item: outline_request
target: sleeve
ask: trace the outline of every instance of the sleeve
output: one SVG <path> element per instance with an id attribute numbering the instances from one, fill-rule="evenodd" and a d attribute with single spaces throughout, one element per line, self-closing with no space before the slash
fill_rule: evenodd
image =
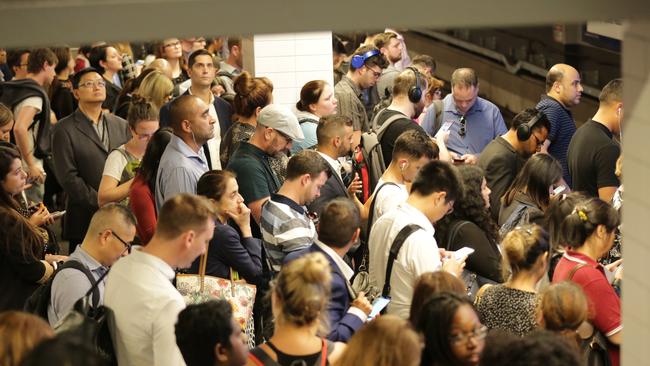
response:
<path id="1" fill-rule="evenodd" d="M 435 126 L 436 110 L 436 106 L 433 102 L 427 109 L 423 120 L 421 126 L 428 135 L 432 137 L 435 135 Z"/>
<path id="2" fill-rule="evenodd" d="M 333 341 L 338 341 L 345 342 L 350 339 L 357 329 L 358 329 L 364 324 L 364 320 L 352 312 L 348 312 L 350 306 L 346 307 L 345 297 L 349 296 L 345 284 L 340 283 L 341 277 L 333 278 L 331 300 L 328 306 L 328 315 L 330 323 L 330 332 L 326 339 Z"/>
<path id="3" fill-rule="evenodd" d="M 217 247 L 217 255 L 222 258 L 224 262 L 235 270 L 249 283 L 255 283 L 257 278 L 262 274 L 261 245 L 261 240 L 254 238 L 240 238 L 235 229 L 227 225 L 221 227 L 221 230 L 217 230 L 214 239 L 219 244 Z"/>
<path id="4" fill-rule="evenodd" d="M 400 188 L 390 185 L 383 187 L 375 199 L 376 200 L 374 216 L 373 218 L 375 222 L 383 215 L 395 208 L 401 203 L 405 201 Z"/>
<path id="5" fill-rule="evenodd" d="M 451 250 L 457 250 L 463 247 L 468 247 L 472 248 L 476 251 L 468 257 L 466 263 L 466 268 L 481 276 L 497 282 L 501 282 L 500 268 L 501 260 L 500 253 L 493 246 L 488 239 L 484 231 L 475 224 L 471 222 L 462 226 L 459 230 L 451 246 Z"/>
<path id="6" fill-rule="evenodd" d="M 615 174 L 615 169 L 616 161 L 620 155 L 620 149 L 617 145 L 612 145 L 598 151 L 594 159 L 597 170 L 597 188 L 610 187 L 617 187 L 621 184 L 618 178 Z"/>
<path id="7" fill-rule="evenodd" d="M 269 197 L 271 193 L 266 183 L 266 177 L 262 169 L 264 169 L 257 164 L 252 164 L 248 161 L 240 161 L 235 164 L 229 165 L 228 168 L 236 173 L 239 190 L 245 201 L 246 205 L 264 198 Z"/>
<path id="8" fill-rule="evenodd" d="M 498 218 L 499 209 L 501 204 L 500 200 L 511 184 L 515 177 L 515 173 L 510 165 L 512 164 L 505 155 L 497 154 L 489 156 L 485 154 L 481 154 L 481 158 L 492 158 L 485 166 L 485 175 L 488 185 L 491 190 L 490 199 L 490 209 L 493 217 Z"/>
<path id="9" fill-rule="evenodd" d="M 123 153 L 116 149 L 111 152 L 108 156 L 104 166 L 103 175 L 112 177 L 119 182 L 121 179 L 123 171 L 128 162 Z"/>
<path id="10" fill-rule="evenodd" d="M 622 328 L 621 311 L 621 304 L 620 299 L 615 292 L 602 273 L 598 272 L 594 269 L 587 271 L 578 271 L 574 276 L 575 283 L 584 283 L 583 288 L 585 293 L 590 300 L 594 315 L 592 322 L 595 327 L 606 336 L 610 336 L 616 333 Z"/>
<path id="11" fill-rule="evenodd" d="M 76 301 L 83 297 L 92 285 L 84 273 L 72 268 L 67 268 L 57 273 L 52 284 L 51 304 L 58 320 L 64 317 L 73 307 Z M 54 325 L 52 319 L 50 319 L 51 325 Z"/>
<path id="12" fill-rule="evenodd" d="M 37 114 L 41 112 L 43 108 L 43 102 L 42 98 L 37 96 L 32 96 L 34 97 L 29 97 L 25 99 L 14 107 L 14 112 L 13 110 L 14 115 L 17 115 L 23 107 L 29 106 L 35 108 L 33 109 L 37 109 L 35 114 Z"/>
<path id="13" fill-rule="evenodd" d="M 507 131 L 506 125 L 502 115 L 498 108 L 499 107 L 494 106 L 494 131 L 495 135 L 492 137 L 493 139 L 506 133 Z"/>
<path id="14" fill-rule="evenodd" d="M 559 132 L 558 119 L 557 113 L 555 113 L 551 110 L 548 108 L 544 108 L 546 109 L 540 109 L 540 111 L 544 112 L 548 120 L 550 125 L 550 129 L 547 138 L 549 141 L 554 142 L 556 139 Z"/>
<path id="15" fill-rule="evenodd" d="M 139 231 L 143 243 L 148 243 L 153 236 L 156 226 L 157 220 L 155 204 L 153 196 L 149 190 L 144 188 L 146 185 L 132 185 L 129 195 L 129 204 L 133 213 L 137 219 L 137 224 Z"/>
<path id="16" fill-rule="evenodd" d="M 183 304 L 175 301 L 171 301 L 162 308 L 155 319 L 152 323 L 153 364 L 163 366 L 174 366 L 185 365 L 183 357 L 176 343 L 175 330 L 175 325 L 177 321 L 178 315 L 184 308 Z"/>
<path id="17" fill-rule="evenodd" d="M 56 174 L 68 197 L 71 202 L 80 203 L 85 206 L 90 205 L 95 208 L 98 202 L 96 190 L 85 183 L 83 179 L 79 176 L 74 155 L 73 141 L 65 127 L 67 125 L 57 125 L 54 130 L 52 148 L 55 170 Z"/>

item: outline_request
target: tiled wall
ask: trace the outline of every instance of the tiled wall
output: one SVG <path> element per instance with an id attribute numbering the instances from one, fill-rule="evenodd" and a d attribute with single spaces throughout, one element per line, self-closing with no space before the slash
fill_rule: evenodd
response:
<path id="1" fill-rule="evenodd" d="M 650 135 L 650 21 L 632 21 L 627 24 L 623 45 L 624 106 L 623 139 L 624 160 L 623 164 L 625 189 L 624 200 L 624 266 L 623 305 L 624 329 L 623 364 L 631 366 L 650 365 L 650 289 L 650 274 L 648 270 L 650 261 L 650 234 L 647 229 L 650 222 L 650 150 L 647 145 Z"/>
<path id="2" fill-rule="evenodd" d="M 310 33 L 295 33 L 264 35 L 255 35 L 253 39 L 254 55 L 254 73 L 256 77 L 266 76 L 274 83 L 274 103 L 282 104 L 293 107 L 299 98 L 300 89 L 308 81 L 320 79 L 332 84 L 333 80 L 332 47 L 331 32 L 314 32 Z"/>

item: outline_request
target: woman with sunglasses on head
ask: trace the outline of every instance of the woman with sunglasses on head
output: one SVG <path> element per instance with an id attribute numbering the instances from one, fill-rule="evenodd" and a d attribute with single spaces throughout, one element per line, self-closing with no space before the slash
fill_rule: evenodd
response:
<path id="1" fill-rule="evenodd" d="M 0 237 L 0 295 L 0 312 L 6 310 L 22 310 L 25 301 L 40 284 L 44 283 L 50 278 L 57 266 L 58 262 L 68 257 L 46 254 L 46 244 L 49 239 L 48 232 L 39 227 L 53 221 L 52 216 L 42 204 L 30 215 L 26 216 L 27 212 L 19 204 L 15 197 L 25 189 L 27 175 L 23 169 L 21 157 L 17 150 L 3 145 L 0 149 L 0 226 L 2 230 Z"/>
<path id="2" fill-rule="evenodd" d="M 98 203 L 100 207 L 110 202 L 124 202 L 128 198 L 131 185 L 137 169 L 144 154 L 151 136 L 159 129 L 158 109 L 146 99 L 135 95 L 131 102 L 127 119 L 132 137 L 128 142 L 112 151 L 107 158 L 98 191 Z"/>

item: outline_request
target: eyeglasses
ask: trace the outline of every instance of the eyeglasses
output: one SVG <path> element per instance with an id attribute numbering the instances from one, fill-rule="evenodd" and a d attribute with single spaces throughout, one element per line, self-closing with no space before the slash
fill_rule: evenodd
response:
<path id="1" fill-rule="evenodd" d="M 462 333 L 450 336 L 449 339 L 451 343 L 455 345 L 459 345 L 467 342 L 471 339 L 477 340 L 482 340 L 486 337 L 488 330 L 487 326 L 481 325 L 480 327 L 475 329 L 471 332 L 467 333 Z"/>
<path id="2" fill-rule="evenodd" d="M 125 252 L 126 250 L 129 254 L 131 253 L 132 245 L 124 240 L 113 231 L 115 230 L 110 229 L 111 234 L 123 244 L 125 245 Z"/>
<path id="3" fill-rule="evenodd" d="M 445 203 L 448 205 L 448 209 L 447 210 L 446 215 L 451 214 L 454 210 L 454 201 L 452 200 L 450 200 Z"/>
<path id="4" fill-rule="evenodd" d="M 172 42 L 170 43 L 164 44 L 164 48 L 171 47 L 176 47 L 181 45 L 180 41 L 174 41 L 176 42 Z"/>
<path id="5" fill-rule="evenodd" d="M 532 134 L 533 138 L 534 137 L 537 149 L 539 152 L 539 150 L 543 144 L 544 141 L 539 139 L 535 134 Z"/>
<path id="6" fill-rule="evenodd" d="M 460 118 L 459 122 L 461 126 L 460 127 L 459 134 L 461 137 L 465 137 L 466 133 L 466 120 L 464 115 Z"/>
<path id="7" fill-rule="evenodd" d="M 102 80 L 96 80 L 94 81 L 90 80 L 92 81 L 88 81 L 79 84 L 79 87 L 88 88 L 93 88 L 96 86 L 102 88 L 106 86 L 106 82 Z"/>
<path id="8" fill-rule="evenodd" d="M 365 67 L 371 72 L 372 72 L 374 78 L 378 78 L 382 75 L 381 68 L 379 72 L 374 70 L 367 66 Z"/>

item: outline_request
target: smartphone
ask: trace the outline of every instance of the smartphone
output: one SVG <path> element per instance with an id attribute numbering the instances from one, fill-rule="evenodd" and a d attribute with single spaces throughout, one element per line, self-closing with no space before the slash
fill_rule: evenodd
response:
<path id="1" fill-rule="evenodd" d="M 566 187 L 563 185 L 555 188 L 552 193 L 555 196 L 560 194 L 566 190 Z"/>
<path id="2" fill-rule="evenodd" d="M 453 163 L 456 164 L 464 164 L 465 160 L 464 158 L 453 158 Z"/>
<path id="3" fill-rule="evenodd" d="M 389 298 L 383 297 L 378 297 L 373 303 L 371 312 L 368 316 L 368 320 L 370 320 L 377 316 L 390 302 L 391 301 Z"/>
<path id="4" fill-rule="evenodd" d="M 50 215 L 51 218 L 53 219 L 57 219 L 63 216 L 66 212 L 65 209 L 64 211 L 60 211 L 52 212 Z"/>
<path id="5" fill-rule="evenodd" d="M 475 249 L 468 247 L 464 247 L 460 249 L 455 251 L 454 254 L 454 258 L 458 261 L 459 261 L 475 252 Z"/>

